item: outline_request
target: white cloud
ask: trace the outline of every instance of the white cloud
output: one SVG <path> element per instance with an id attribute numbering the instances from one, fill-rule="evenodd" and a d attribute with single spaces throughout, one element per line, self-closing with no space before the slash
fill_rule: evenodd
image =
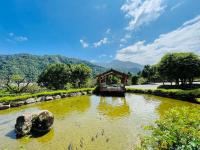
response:
<path id="1" fill-rule="evenodd" d="M 96 48 L 109 43 L 108 38 L 105 37 L 99 41 L 94 43 L 94 47 Z"/>
<path id="2" fill-rule="evenodd" d="M 99 58 L 107 57 L 107 55 L 105 54 L 101 54 L 103 55 L 99 55 Z"/>
<path id="3" fill-rule="evenodd" d="M 91 63 L 97 63 L 98 61 L 94 59 L 90 60 Z"/>
<path id="4" fill-rule="evenodd" d="M 10 32 L 12 33 L 9 33 L 9 36 L 12 37 L 14 36 L 14 33 Z"/>
<path id="5" fill-rule="evenodd" d="M 85 48 L 89 47 L 89 44 L 85 41 L 82 39 L 80 39 L 80 42 L 83 48 Z"/>
<path id="6" fill-rule="evenodd" d="M 130 33 L 126 33 L 128 34 L 125 34 L 125 38 L 128 39 L 130 39 L 132 37 Z"/>
<path id="7" fill-rule="evenodd" d="M 7 34 L 9 35 L 9 38 L 7 38 L 7 41 L 14 42 L 23 42 L 28 41 L 28 37 L 24 36 L 20 36 L 16 35 L 15 34 L 11 32 L 12 33 Z"/>
<path id="8" fill-rule="evenodd" d="M 99 4 L 101 5 L 97 5 L 94 7 L 97 11 L 98 10 L 106 9 L 107 8 L 107 4 Z"/>
<path id="9" fill-rule="evenodd" d="M 119 44 L 120 47 L 124 47 L 124 44 Z"/>
<path id="10" fill-rule="evenodd" d="M 27 41 L 29 39 L 27 37 L 23 36 L 19 36 L 15 37 L 15 40 L 21 42 Z"/>
<path id="11" fill-rule="evenodd" d="M 171 7 L 171 11 L 173 11 L 179 7 L 184 3 L 182 2 L 180 2 L 175 5 Z"/>
<path id="12" fill-rule="evenodd" d="M 126 43 L 128 41 L 124 38 L 121 38 L 120 41 L 122 43 Z"/>
<path id="13" fill-rule="evenodd" d="M 133 44 L 118 51 L 116 55 L 116 59 L 123 60 L 127 60 L 143 64 L 152 64 L 157 63 L 164 54 L 168 52 L 174 52 L 172 51 L 181 52 L 186 52 L 184 51 L 190 52 L 194 52 L 198 54 L 200 54 L 200 15 L 195 18 L 186 22 L 179 28 L 171 32 L 164 34 L 161 35 L 151 43 L 147 43 L 144 41 L 139 41 Z"/>
<path id="14" fill-rule="evenodd" d="M 128 30 L 134 30 L 142 25 L 147 24 L 152 21 L 156 20 L 161 14 L 164 10 L 165 7 L 163 3 L 163 0 L 143 0 L 145 1 L 139 0 L 127 0 L 125 4 L 122 5 L 121 10 L 124 12 L 126 17 L 130 18 L 129 25 L 125 28 Z"/>
<path id="15" fill-rule="evenodd" d="M 106 34 L 110 34 L 111 33 L 111 29 L 109 27 L 106 31 Z"/>

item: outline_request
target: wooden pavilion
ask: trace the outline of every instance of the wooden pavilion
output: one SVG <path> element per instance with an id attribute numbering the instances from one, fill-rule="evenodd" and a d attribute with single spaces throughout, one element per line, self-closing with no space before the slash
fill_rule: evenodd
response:
<path id="1" fill-rule="evenodd" d="M 126 84 L 127 86 L 128 75 L 126 74 L 113 69 L 111 69 L 101 74 L 97 75 L 97 80 L 99 88 L 99 94 L 104 95 L 110 95 L 115 96 L 115 95 L 117 96 L 122 95 L 122 96 L 124 95 L 126 90 L 125 89 Z M 110 77 L 110 75 L 118 77 L 120 79 L 121 83 L 119 84 L 108 85 L 106 81 L 108 77 L 109 75 Z"/>

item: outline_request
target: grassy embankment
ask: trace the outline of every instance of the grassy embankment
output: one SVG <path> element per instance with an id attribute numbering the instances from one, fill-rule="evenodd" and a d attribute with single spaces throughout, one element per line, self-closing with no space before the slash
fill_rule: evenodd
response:
<path id="1" fill-rule="evenodd" d="M 180 100 L 187 101 L 191 102 L 200 103 L 200 87 L 199 89 L 189 90 L 173 89 L 138 89 L 132 88 L 128 88 L 126 89 L 128 93 L 135 93 L 150 94 L 154 95 L 159 96 L 170 98 L 178 99 Z"/>
<path id="2" fill-rule="evenodd" d="M 12 95 L 1 97 L 0 98 L 0 102 L 7 102 L 14 101 L 25 100 L 29 98 L 39 97 L 44 96 L 49 96 L 60 95 L 65 94 L 79 92 L 83 92 L 92 91 L 95 89 L 91 88 L 83 88 L 79 89 L 75 89 L 63 90 L 47 91 L 37 93 L 31 94 L 26 94 L 16 95 Z"/>

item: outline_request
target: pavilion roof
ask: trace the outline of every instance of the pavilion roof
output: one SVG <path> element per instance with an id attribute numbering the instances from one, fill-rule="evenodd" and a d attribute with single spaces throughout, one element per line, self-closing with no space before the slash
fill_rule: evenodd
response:
<path id="1" fill-rule="evenodd" d="M 109 75 L 110 73 L 114 73 L 114 74 L 123 76 L 128 77 L 128 75 L 122 72 L 112 69 L 109 70 L 98 75 L 95 77 L 100 78 L 98 77 Z"/>

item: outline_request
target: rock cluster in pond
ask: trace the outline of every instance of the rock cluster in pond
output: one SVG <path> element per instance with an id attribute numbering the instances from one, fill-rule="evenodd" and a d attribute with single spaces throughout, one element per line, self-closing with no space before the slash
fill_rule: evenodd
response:
<path id="1" fill-rule="evenodd" d="M 30 133 L 41 134 L 48 132 L 52 127 L 54 121 L 54 117 L 52 113 L 46 110 L 44 110 L 37 113 L 30 113 L 24 114 L 16 119 L 15 129 L 17 136 L 21 137 L 22 136 L 30 134 Z"/>
<path id="2" fill-rule="evenodd" d="M 58 99 L 69 97 L 78 96 L 83 95 L 92 94 L 92 91 L 84 91 L 80 92 L 75 92 L 63 94 L 53 95 L 45 96 L 30 98 L 23 100 L 8 102 L 4 102 L 0 103 L 0 110 L 8 109 L 9 108 L 14 107 L 18 107 L 24 105 L 30 104 L 38 102 L 49 101 L 53 100 Z"/>

